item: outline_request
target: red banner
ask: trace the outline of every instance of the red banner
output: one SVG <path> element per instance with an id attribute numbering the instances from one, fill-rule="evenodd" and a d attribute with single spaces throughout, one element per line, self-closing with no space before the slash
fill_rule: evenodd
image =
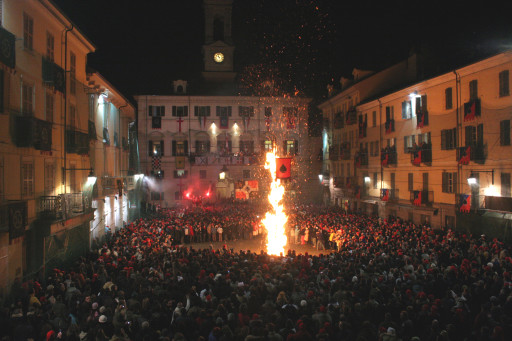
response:
<path id="1" fill-rule="evenodd" d="M 291 158 L 276 158 L 276 178 L 281 179 L 283 179 L 290 178 L 291 174 Z"/>

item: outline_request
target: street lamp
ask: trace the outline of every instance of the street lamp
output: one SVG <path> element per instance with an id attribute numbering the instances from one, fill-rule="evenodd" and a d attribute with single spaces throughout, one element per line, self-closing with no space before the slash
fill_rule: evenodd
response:
<path id="1" fill-rule="evenodd" d="M 224 180 L 226 178 L 226 174 L 228 171 L 227 167 L 225 166 L 227 165 L 223 165 L 223 166 L 219 175 L 219 179 L 222 180 Z"/>
<path id="2" fill-rule="evenodd" d="M 96 182 L 97 178 L 94 174 L 92 167 L 90 168 L 62 168 L 62 170 L 65 178 L 65 171 L 74 170 L 72 171 L 83 170 L 89 170 L 88 179 L 88 181 L 86 181 L 90 184 L 94 184 Z"/>

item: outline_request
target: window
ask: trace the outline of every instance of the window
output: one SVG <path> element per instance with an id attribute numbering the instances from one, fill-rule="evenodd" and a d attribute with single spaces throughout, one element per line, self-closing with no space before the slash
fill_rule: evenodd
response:
<path id="1" fill-rule="evenodd" d="M 71 192 L 76 193 L 74 192 L 78 192 L 77 185 L 76 169 L 76 165 L 74 164 L 70 164 L 70 172 L 69 170 L 70 178 L 69 187 Z"/>
<path id="2" fill-rule="evenodd" d="M 151 192 L 151 200 L 154 201 L 160 201 L 164 200 L 164 192 Z"/>
<path id="3" fill-rule="evenodd" d="M 31 161 L 26 161 L 28 162 L 23 162 L 21 167 L 22 189 L 22 196 L 26 197 L 28 196 L 32 196 L 34 193 L 34 163 Z"/>
<path id="4" fill-rule="evenodd" d="M 200 177 L 199 175 L 200 179 L 206 179 L 207 177 L 207 170 L 200 170 L 199 173 Z"/>
<path id="5" fill-rule="evenodd" d="M 511 195 L 511 174 L 509 173 L 503 173 L 502 171 L 501 176 L 501 196 L 504 197 L 510 197 Z"/>
<path id="6" fill-rule="evenodd" d="M 415 136 L 413 135 L 409 136 L 404 136 L 404 153 L 409 153 L 414 146 L 415 144 Z"/>
<path id="7" fill-rule="evenodd" d="M 33 26 L 34 28 L 33 18 L 28 15 L 29 14 L 23 13 L 23 28 L 24 48 L 32 51 L 33 47 Z"/>
<path id="8" fill-rule="evenodd" d="M 104 103 L 103 118 L 103 127 L 104 129 L 108 129 L 109 124 L 110 112 L 110 106 L 108 102 L 102 102 Z"/>
<path id="9" fill-rule="evenodd" d="M 76 94 L 76 55 L 72 52 L 70 52 L 70 74 L 69 78 L 70 82 L 70 93 L 74 95 Z"/>
<path id="10" fill-rule="evenodd" d="M 408 189 L 409 191 L 413 191 L 414 189 L 414 173 L 408 173 Z"/>
<path id="11" fill-rule="evenodd" d="M 454 228 L 455 226 L 455 216 L 451 216 L 447 215 L 445 217 L 445 228 Z"/>
<path id="12" fill-rule="evenodd" d="M 148 116 L 156 117 L 165 116 L 165 106 L 154 106 L 150 105 L 148 109 Z"/>
<path id="13" fill-rule="evenodd" d="M 221 116 L 230 117 L 232 112 L 232 107 L 230 106 L 217 106 L 216 109 L 216 116 L 219 117 Z"/>
<path id="14" fill-rule="evenodd" d="M 469 90 L 470 100 L 473 100 L 478 99 L 478 84 L 477 80 L 473 80 L 469 82 Z"/>
<path id="15" fill-rule="evenodd" d="M 295 129 L 296 127 L 298 115 L 298 108 L 296 107 L 284 107 L 283 110 L 283 114 L 285 118 L 286 122 L 286 128 L 289 129 Z"/>
<path id="16" fill-rule="evenodd" d="M 242 117 L 253 117 L 254 115 L 254 107 L 252 106 L 239 106 L 239 116 Z"/>
<path id="17" fill-rule="evenodd" d="M 199 155 L 207 153 L 211 152 L 210 151 L 210 141 L 202 140 L 196 140 L 195 145 L 196 143 L 195 149 L 195 153 Z"/>
<path id="18" fill-rule="evenodd" d="M 457 147 L 457 137 L 456 128 L 451 129 L 441 130 L 441 149 L 444 150 L 449 150 L 453 149 Z"/>
<path id="19" fill-rule="evenodd" d="M 482 146 L 483 144 L 483 124 L 478 124 L 478 126 L 466 126 L 465 129 L 465 146 Z"/>
<path id="20" fill-rule="evenodd" d="M 54 98 L 53 94 L 47 91 L 45 97 L 45 115 L 46 121 L 51 122 L 53 122 L 54 108 Z"/>
<path id="21" fill-rule="evenodd" d="M 164 141 L 162 140 L 160 141 L 149 141 L 148 146 L 148 155 L 151 156 L 163 156 L 164 154 Z"/>
<path id="22" fill-rule="evenodd" d="M 502 97 L 508 96 L 510 95 L 509 84 L 509 70 L 505 70 L 499 73 L 499 96 Z"/>
<path id="23" fill-rule="evenodd" d="M 46 164 L 45 162 L 44 177 L 44 189 L 45 195 L 52 195 L 54 190 L 55 184 L 55 166 L 53 162 L 47 162 Z"/>
<path id="24" fill-rule="evenodd" d="M 243 170 L 243 178 L 246 179 L 250 179 L 251 177 L 251 171 L 249 170 Z"/>
<path id="25" fill-rule="evenodd" d="M 453 108 L 453 101 L 452 88 L 450 87 L 445 89 L 445 109 L 448 110 Z"/>
<path id="26" fill-rule="evenodd" d="M 263 150 L 266 152 L 271 152 L 273 148 L 273 145 L 271 140 L 267 140 L 263 141 Z"/>
<path id="27" fill-rule="evenodd" d="M 394 107 L 392 106 L 386 106 L 386 122 L 388 122 L 394 119 Z"/>
<path id="28" fill-rule="evenodd" d="M 510 146 L 510 120 L 504 120 L 500 121 L 500 145 L 503 146 Z"/>
<path id="29" fill-rule="evenodd" d="M 373 111 L 372 114 L 372 127 L 376 127 L 377 122 L 376 115 L 377 117 L 376 112 L 376 111 Z"/>
<path id="30" fill-rule="evenodd" d="M 33 114 L 33 106 L 34 88 L 32 84 L 29 84 L 25 82 L 23 82 L 22 87 L 22 111 L 24 115 L 27 115 L 32 116 Z"/>
<path id="31" fill-rule="evenodd" d="M 403 102 L 402 103 L 402 119 L 408 119 L 412 118 L 412 110 L 411 101 L 405 101 Z"/>
<path id="32" fill-rule="evenodd" d="M 194 116 L 199 117 L 209 117 L 210 115 L 210 106 L 195 106 L 194 109 Z"/>
<path id="33" fill-rule="evenodd" d="M 247 155 L 255 153 L 254 152 L 254 141 L 250 140 L 246 140 L 244 141 L 240 141 L 239 148 L 240 152 Z"/>
<path id="34" fill-rule="evenodd" d="M 377 189 L 378 187 L 378 174 L 379 173 L 375 172 L 373 174 L 373 189 Z"/>
<path id="35" fill-rule="evenodd" d="M 457 177 L 457 173 L 455 172 L 443 172 L 442 175 L 442 192 L 445 193 L 455 193 L 457 181 L 456 182 Z"/>
<path id="36" fill-rule="evenodd" d="M 188 172 L 189 171 L 183 170 L 174 170 L 174 178 L 187 178 Z"/>
<path id="37" fill-rule="evenodd" d="M 223 154 L 230 154 L 232 151 L 232 141 L 226 138 L 227 139 L 218 139 L 217 142 L 217 152 Z"/>
<path id="38" fill-rule="evenodd" d="M 431 134 L 430 132 L 426 132 L 428 133 L 418 134 L 418 145 L 425 144 L 430 144 L 431 140 Z"/>
<path id="39" fill-rule="evenodd" d="M 184 156 L 188 155 L 188 141 L 184 140 L 185 141 L 177 141 L 173 140 L 172 143 L 172 156 Z"/>
<path id="40" fill-rule="evenodd" d="M 184 117 L 188 116 L 188 106 L 172 106 L 172 116 L 179 117 Z"/>
<path id="41" fill-rule="evenodd" d="M 74 130 L 77 128 L 76 125 L 76 106 L 72 104 L 70 104 L 69 107 L 69 119 L 68 128 L 72 130 Z"/>
<path id="42" fill-rule="evenodd" d="M 49 32 L 47 32 L 46 37 L 46 55 L 47 59 L 53 62 L 54 60 L 54 35 Z"/>
<path id="43" fill-rule="evenodd" d="M 0 200 L 3 200 L 4 198 L 4 166 L 3 161 L 0 157 Z"/>
<path id="44" fill-rule="evenodd" d="M 298 141 L 296 140 L 285 140 L 284 143 L 284 149 L 285 155 L 297 155 L 298 151 Z"/>

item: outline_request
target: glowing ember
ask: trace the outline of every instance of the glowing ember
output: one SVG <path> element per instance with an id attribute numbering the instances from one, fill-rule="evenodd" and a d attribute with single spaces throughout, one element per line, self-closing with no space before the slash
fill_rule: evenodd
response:
<path id="1" fill-rule="evenodd" d="M 288 218 L 284 212 L 284 208 L 280 203 L 282 200 L 284 193 L 284 188 L 280 183 L 280 179 L 276 179 L 276 157 L 273 151 L 266 154 L 266 160 L 265 169 L 269 170 L 271 174 L 272 180 L 270 192 L 268 199 L 273 208 L 273 212 L 267 212 L 262 222 L 267 231 L 267 253 L 270 255 L 279 255 L 280 253 L 284 254 L 284 248 L 287 242 L 287 238 L 285 232 L 285 224 Z"/>

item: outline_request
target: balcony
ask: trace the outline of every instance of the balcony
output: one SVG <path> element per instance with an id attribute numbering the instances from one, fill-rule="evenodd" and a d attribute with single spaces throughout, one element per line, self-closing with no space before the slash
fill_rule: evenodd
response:
<path id="1" fill-rule="evenodd" d="M 66 153 L 72 153 L 82 155 L 88 155 L 89 151 L 89 135 L 85 133 L 78 131 L 70 129 L 66 129 Z"/>
<path id="2" fill-rule="evenodd" d="M 393 146 L 391 147 L 387 147 L 381 150 L 381 165 L 384 167 L 388 167 L 392 165 L 396 166 L 397 162 L 397 155 L 396 148 L 397 147 Z"/>
<path id="3" fill-rule="evenodd" d="M 430 206 L 434 203 L 434 198 L 433 191 L 421 191 L 418 190 L 414 191 L 410 191 L 410 200 L 413 205 L 418 206 Z"/>
<path id="4" fill-rule="evenodd" d="M 42 57 L 42 72 L 43 82 L 47 85 L 52 87 L 56 90 L 64 94 L 66 89 L 65 78 L 65 71 L 59 66 L 52 61 L 46 58 L 47 57 Z"/>
<path id="5" fill-rule="evenodd" d="M 12 115 L 11 118 L 14 122 L 14 128 L 13 141 L 17 147 L 33 147 L 38 150 L 47 151 L 51 151 L 52 143 L 52 123 L 44 120 L 37 119 L 31 116 L 22 116 Z"/>
<path id="6" fill-rule="evenodd" d="M 345 188 L 344 179 L 343 177 L 334 177 L 333 182 L 333 184 L 334 188 L 339 189 Z"/>
<path id="7" fill-rule="evenodd" d="M 469 165 L 470 161 L 472 161 L 478 164 L 485 164 L 486 158 L 486 145 L 482 144 L 476 144 L 463 147 L 459 147 L 457 150 L 457 158 L 458 164 L 465 165 Z"/>
<path id="8" fill-rule="evenodd" d="M 429 119 L 428 112 L 428 111 L 419 110 L 416 114 L 417 116 L 417 129 L 420 129 L 424 127 L 424 126 L 428 126 L 429 122 L 428 117 Z"/>
<path id="9" fill-rule="evenodd" d="M 53 221 L 58 220 L 64 220 L 86 213 L 90 210 L 90 205 L 88 205 L 86 196 L 81 193 L 76 193 L 62 194 L 55 196 L 41 196 L 39 202 L 39 215 L 41 219 L 49 220 Z"/>
<path id="10" fill-rule="evenodd" d="M 347 125 L 353 125 L 357 123 L 357 111 L 355 108 L 351 108 L 346 112 L 345 123 Z"/>
<path id="11" fill-rule="evenodd" d="M 397 202 L 399 199 L 399 190 L 397 189 L 381 189 L 381 193 L 380 198 L 382 201 L 395 202 Z"/>
<path id="12" fill-rule="evenodd" d="M 192 166 L 224 165 L 260 165 L 264 164 L 265 160 L 264 154 L 261 155 L 256 153 L 245 155 L 235 154 L 227 155 L 224 153 L 203 153 L 199 154 L 191 154 L 189 157 L 189 161 Z"/>
<path id="13" fill-rule="evenodd" d="M 410 152 L 411 160 L 411 164 L 415 166 L 420 166 L 422 163 L 427 165 L 431 165 L 432 159 L 432 153 L 431 144 L 421 144 L 423 145 L 413 147 Z"/>
<path id="14" fill-rule="evenodd" d="M 364 166 L 368 166 L 368 154 L 366 150 L 363 150 L 355 153 L 354 160 L 355 166 L 356 168 L 360 168 Z"/>
<path id="15" fill-rule="evenodd" d="M 394 119 L 391 119 L 385 122 L 385 134 L 389 134 L 395 131 L 395 123 Z"/>
<path id="16" fill-rule="evenodd" d="M 477 98 L 465 103 L 464 104 L 464 122 L 468 121 L 472 121 L 481 116 L 481 103 L 480 99 Z"/>

